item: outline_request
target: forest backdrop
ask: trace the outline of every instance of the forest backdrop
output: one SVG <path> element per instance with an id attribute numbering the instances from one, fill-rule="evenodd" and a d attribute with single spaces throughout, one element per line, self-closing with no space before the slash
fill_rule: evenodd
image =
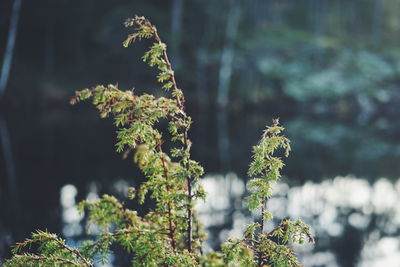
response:
<path id="1" fill-rule="evenodd" d="M 291 187 L 312 183 L 323 183 L 338 176 L 354 175 L 371 187 L 370 201 L 374 207 L 374 190 L 384 183 L 383 196 L 390 190 L 400 190 L 398 186 L 400 151 L 398 108 L 400 101 L 400 2 L 393 0 L 335 0 L 260 0 L 246 1 L 236 0 L 106 1 L 102 0 L 66 1 L 37 0 L 22 2 L 16 30 L 16 38 L 8 81 L 0 101 L 0 132 L 1 136 L 0 177 L 0 259 L 9 255 L 9 246 L 37 228 L 60 233 L 65 225 L 60 194 L 66 184 L 72 184 L 77 191 L 76 200 L 83 199 L 91 192 L 119 192 L 118 184 L 131 183 L 140 176 L 129 161 L 123 161 L 113 152 L 114 132 L 109 123 L 100 121 L 88 106 L 70 107 L 68 101 L 74 91 L 98 84 L 118 83 L 121 88 L 130 88 L 135 83 L 137 93 L 144 88 L 157 94 L 157 84 L 150 82 L 155 74 L 138 59 L 146 44 L 140 44 L 138 49 L 125 49 L 120 45 L 127 33 L 122 24 L 125 19 L 135 14 L 147 16 L 153 21 L 167 44 L 177 78 L 187 98 L 188 112 L 195 121 L 192 132 L 196 160 L 202 161 L 207 173 L 225 174 L 232 172 L 243 178 L 248 165 L 251 150 L 262 128 L 275 116 L 279 116 L 293 144 L 293 153 L 284 172 Z M 317 244 L 312 254 L 324 253 L 327 266 L 352 266 L 357 262 L 362 265 L 366 245 L 374 234 L 380 238 L 399 236 L 400 229 L 390 217 L 397 202 L 397 198 L 383 210 L 367 211 L 360 206 L 347 204 L 335 208 L 334 221 L 342 227 L 340 234 L 317 232 Z M 13 1 L 1 1 L 0 6 L 0 61 L 3 65 L 12 17 Z M 222 229 L 233 227 L 235 207 L 229 207 L 227 221 L 209 231 L 217 238 Z M 354 213 L 369 218 L 365 226 L 354 223 Z"/>

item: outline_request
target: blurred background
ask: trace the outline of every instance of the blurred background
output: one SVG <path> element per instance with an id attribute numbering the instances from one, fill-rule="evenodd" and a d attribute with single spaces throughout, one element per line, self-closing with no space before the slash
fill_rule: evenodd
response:
<path id="1" fill-rule="evenodd" d="M 203 182 L 208 192 L 208 202 L 198 207 L 209 236 L 205 249 L 218 249 L 218 244 L 229 236 L 240 236 L 244 226 L 259 215 L 249 213 L 241 203 L 246 194 L 247 170 L 251 155 L 251 147 L 256 144 L 266 124 L 270 124 L 272 118 L 279 117 L 292 143 L 293 152 L 287 160 L 283 180 L 275 187 L 275 194 L 267 205 L 275 216 L 274 224 L 286 217 L 300 218 L 311 225 L 317 243 L 295 248 L 304 266 L 400 266 L 400 122 L 399 115 L 400 93 L 400 1 L 392 0 L 167 0 L 88 0 L 84 1 L 70 0 L 2 0 L 0 4 L 0 234 L 0 262 L 10 256 L 10 246 L 36 229 L 47 229 L 61 234 L 72 244 L 85 237 L 85 219 L 76 212 L 75 204 L 83 199 L 94 199 L 104 193 L 115 194 L 133 208 L 145 210 L 126 200 L 126 188 L 143 182 L 143 177 L 130 160 L 124 160 L 115 151 L 115 130 L 110 119 L 101 120 L 92 105 L 85 103 L 72 107 L 68 103 L 74 91 L 99 84 L 118 84 L 121 89 L 128 90 L 135 87 L 136 92 L 163 93 L 154 79 L 155 72 L 139 60 L 150 42 L 138 43 L 128 49 L 122 47 L 122 42 L 130 30 L 123 27 L 124 20 L 135 15 L 144 15 L 156 25 L 162 38 L 167 44 L 179 85 L 186 95 L 188 113 L 195 119 L 190 135 L 193 142 L 193 157 L 202 163 L 206 171 Z M 110 266 L 126 266 L 126 256 L 110 255 Z"/>

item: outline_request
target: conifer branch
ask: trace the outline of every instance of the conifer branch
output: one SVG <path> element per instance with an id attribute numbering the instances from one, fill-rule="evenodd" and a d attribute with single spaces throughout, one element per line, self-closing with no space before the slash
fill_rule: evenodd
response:
<path id="1" fill-rule="evenodd" d="M 192 228 L 193 221 L 192 214 L 192 180 L 190 176 L 187 177 L 187 185 L 188 191 L 187 196 L 188 200 L 187 219 L 188 228 L 187 233 L 187 247 L 189 252 L 193 251 L 192 250 L 192 235 L 193 237 Z M 174 73 L 169 59 L 166 50 L 163 51 L 163 56 L 170 74 L 170 81 L 172 82 L 174 91 L 178 92 L 178 89 Z M 182 111 L 180 115 L 181 115 L 183 120 L 188 120 L 185 111 L 184 113 L 185 105 L 185 100 L 183 94 L 175 94 L 175 98 L 179 107 L 180 107 Z M 184 143 L 184 149 L 188 155 L 190 153 L 190 149 L 188 140 L 187 135 L 188 137 L 189 126 L 183 127 Z M 163 43 L 157 32 L 157 30 L 147 19 L 147 23 L 151 28 L 155 39 L 161 46 Z M 189 172 L 188 160 L 186 160 L 185 168 Z"/>
<path id="2" fill-rule="evenodd" d="M 137 233 L 142 233 L 157 234 L 170 236 L 170 233 L 166 231 L 153 231 L 142 229 L 126 230 L 126 229 L 120 232 L 110 233 L 109 233 L 105 236 L 94 242 L 86 247 L 87 250 L 91 250 L 97 247 L 101 246 L 101 244 L 107 241 L 111 238 L 115 237 Z"/>
<path id="3" fill-rule="evenodd" d="M 58 262 L 67 265 L 79 266 L 82 267 L 81 263 L 74 262 L 70 260 L 64 258 L 47 256 L 40 256 L 33 254 L 15 254 L 13 257 L 16 262 L 27 262 L 34 261 L 43 262 L 56 263 Z M 20 265 L 15 265 L 18 266 L 22 266 Z M 7 263 L 10 264 L 10 262 Z"/>
<path id="4" fill-rule="evenodd" d="M 190 126 L 191 119 L 185 114 L 185 101 L 184 96 L 177 86 L 176 79 L 164 44 L 158 34 L 156 27 L 152 25 L 150 21 L 142 17 L 136 17 L 133 19 L 129 20 L 124 24 L 127 26 L 131 26 L 134 24 L 138 24 L 140 29 L 145 24 L 146 29 L 150 29 L 152 35 L 157 42 L 158 46 L 153 45 L 153 47 L 162 47 L 162 59 L 158 66 L 162 71 L 159 77 L 163 77 L 159 81 L 169 80 L 169 83 L 173 89 L 173 95 L 180 110 L 177 116 L 172 117 L 181 129 L 183 137 L 184 155 L 182 161 L 187 174 L 186 182 L 187 184 L 187 197 L 188 201 L 187 210 L 187 248 L 190 253 L 192 250 L 192 244 L 193 232 L 192 227 L 193 223 L 192 198 L 193 200 L 192 191 L 192 178 L 190 174 L 189 158 L 190 156 L 190 142 L 188 138 L 188 133 Z M 131 38 L 127 38 L 127 42 L 129 43 Z M 151 49 L 148 55 L 151 56 Z M 165 64 L 165 67 L 162 65 Z"/>
<path id="5" fill-rule="evenodd" d="M 172 204 L 170 200 L 168 200 L 168 216 L 169 232 L 169 236 L 171 241 L 171 245 L 174 251 L 176 248 L 175 231 L 175 227 L 173 226 L 172 219 Z M 157 145 L 157 149 L 158 151 L 161 155 L 160 160 L 161 158 L 163 171 L 166 181 L 166 188 L 168 195 L 170 192 L 170 183 L 168 175 L 168 171 L 166 165 L 165 158 L 165 154 L 162 150 L 162 147 L 161 140 L 158 140 Z"/>
<path id="6" fill-rule="evenodd" d="M 250 210 L 261 210 L 261 219 L 247 226 L 243 239 L 231 239 L 222 245 L 222 252 L 212 252 L 204 255 L 201 246 L 205 236 L 193 206 L 196 199 L 205 199 L 205 192 L 198 180 L 203 174 L 203 168 L 190 156 L 191 144 L 188 134 L 192 121 L 185 111 L 185 99 L 183 93 L 177 86 L 176 79 L 167 54 L 166 46 L 161 40 L 155 27 L 145 17 L 136 17 L 125 21 L 125 27 L 135 26 L 134 32 L 128 36 L 124 43 L 125 48 L 136 40 L 153 38 L 156 40 L 142 58 L 149 66 L 158 68 L 157 80 L 165 91 L 172 89 L 171 96 L 157 97 L 148 94 L 136 95 L 134 91 L 121 91 L 117 85 L 97 86 L 95 88 L 78 91 L 71 100 L 71 105 L 90 98 L 98 110 L 101 118 L 112 117 L 117 128 L 116 152 L 123 152 L 124 159 L 135 148 L 133 159 L 146 178 L 138 189 L 132 188 L 128 190 L 130 200 L 137 197 L 139 204 L 143 204 L 148 196 L 155 202 L 155 209 L 142 217 L 135 211 L 129 210 L 113 196 L 105 195 L 93 202 L 82 201 L 78 206 L 78 211 L 88 211 L 88 222 L 94 223 L 102 229 L 96 241 L 86 241 L 77 249 L 68 247 L 63 240 L 52 234 L 38 231 L 32 234 L 32 238 L 16 245 L 13 258 L 5 262 L 5 267 L 24 266 L 35 266 L 33 262 L 38 262 L 46 266 L 58 266 L 71 265 L 83 267 L 93 267 L 92 261 L 98 254 L 104 262 L 111 251 L 111 244 L 120 244 L 132 257 L 132 265 L 141 267 L 150 266 L 247 266 L 251 267 L 266 265 L 285 267 L 300 266 L 294 252 L 286 245 L 293 243 L 313 242 L 309 227 L 300 220 L 294 221 L 287 219 L 282 221 L 279 226 L 269 232 L 265 232 L 265 222 L 273 217 L 267 209 L 266 203 L 272 192 L 272 186 L 280 177 L 280 171 L 284 164 L 282 160 L 274 155 L 277 149 L 284 148 L 286 157 L 290 150 L 289 140 L 280 134 L 284 130 L 275 119 L 272 125 L 266 128 L 259 143 L 253 147 L 253 159 L 248 173 L 252 178 L 248 185 L 251 193 L 246 200 Z M 160 120 L 167 120 L 171 140 L 175 146 L 168 153 L 163 150 L 163 134 L 158 127 Z M 21 248 L 28 247 L 32 244 L 37 245 L 38 254 L 17 254 Z M 169 156 L 178 159 L 174 162 Z"/>
<path id="7" fill-rule="evenodd" d="M 81 253 L 76 249 L 71 248 L 66 245 L 64 245 L 66 244 L 58 239 L 58 238 L 53 237 L 49 239 L 52 240 L 58 243 L 63 249 L 67 250 L 71 253 L 76 255 L 77 257 L 83 261 L 85 265 L 89 267 L 93 267 L 93 264 L 88 261 L 85 257 L 83 257 Z"/>
<path id="8" fill-rule="evenodd" d="M 31 254 L 27 253 L 22 255 L 17 253 L 19 260 L 25 260 L 29 261 L 30 259 L 34 260 L 59 261 L 70 262 L 70 263 L 79 266 L 93 267 L 93 264 L 82 255 L 79 250 L 70 247 L 65 244 L 64 240 L 61 239 L 54 234 L 38 230 L 37 232 L 32 234 L 32 238 L 26 240 L 17 244 L 13 250 L 14 254 L 20 251 L 25 247 L 29 247 L 33 244 L 39 244 L 39 249 L 37 250 L 44 252 L 43 255 L 39 255 Z M 69 252 L 72 258 L 76 258 L 83 263 L 79 265 L 70 259 L 60 257 L 56 255 L 50 257 L 47 250 L 52 251 L 57 250 L 57 247 L 65 251 Z"/>

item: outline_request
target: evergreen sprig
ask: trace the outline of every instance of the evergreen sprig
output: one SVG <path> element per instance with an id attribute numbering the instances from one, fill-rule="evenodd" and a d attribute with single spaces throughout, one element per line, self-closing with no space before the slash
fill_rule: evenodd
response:
<path id="1" fill-rule="evenodd" d="M 75 97 L 71 99 L 71 104 L 90 99 L 98 110 L 101 118 L 112 117 L 117 128 L 117 137 L 116 150 L 126 157 L 134 149 L 134 161 L 147 179 L 139 188 L 129 188 L 129 197 L 138 199 L 139 203 L 143 204 L 148 196 L 155 201 L 155 209 L 140 217 L 136 212 L 128 209 L 113 196 L 105 195 L 93 202 L 83 201 L 77 206 L 80 212 L 86 212 L 90 223 L 100 228 L 96 239 L 83 242 L 76 248 L 69 247 L 56 235 L 41 231 L 34 232 L 30 239 L 16 245 L 13 251 L 14 256 L 4 263 L 6 267 L 17 266 L 93 266 L 95 259 L 105 262 L 113 244 L 118 244 L 132 255 L 132 266 L 269 266 L 300 266 L 293 251 L 286 245 L 290 242 L 301 243 L 312 240 L 308 226 L 301 221 L 283 220 L 279 226 L 268 233 L 264 232 L 264 222 L 273 216 L 265 208 L 266 200 L 270 197 L 273 183 L 280 178 L 280 171 L 284 164 L 282 160 L 274 155 L 276 149 L 283 148 L 287 157 L 290 150 L 289 140 L 280 134 L 283 129 L 277 119 L 265 131 L 259 144 L 253 148 L 253 161 L 250 166 L 249 175 L 258 177 L 251 180 L 248 187 L 252 193 L 246 200 L 250 210 L 261 209 L 261 221 L 248 225 L 243 239 L 230 239 L 222 245 L 222 252 L 210 252 L 204 256 L 202 247 L 205 235 L 194 209 L 195 200 L 205 199 L 205 193 L 198 178 L 203 175 L 203 168 L 191 158 L 191 142 L 187 135 L 193 120 L 185 113 L 185 100 L 182 92 L 177 86 L 174 74 L 167 53 L 167 45 L 161 41 L 156 29 L 146 18 L 137 16 L 124 22 L 126 27 L 134 27 L 134 32 L 122 43 L 126 47 L 139 39 L 151 39 L 155 41 L 141 59 L 159 70 L 157 80 L 168 96 L 158 97 L 147 94 L 138 95 L 133 91 L 121 91 L 117 85 L 98 86 L 76 92 Z M 159 125 L 161 121 L 168 121 L 168 133 L 174 146 L 168 153 L 163 148 L 165 132 L 161 131 Z M 29 253 L 23 250 L 34 251 Z"/>
<path id="2" fill-rule="evenodd" d="M 64 240 L 58 237 L 57 235 L 39 230 L 31 234 L 31 238 L 16 244 L 12 251 L 15 254 L 12 259 L 6 261 L 5 266 L 55 266 L 55 267 L 68 265 L 77 266 L 93 267 L 93 263 L 87 258 L 83 256 L 82 252 L 78 249 L 72 248 L 66 245 Z M 39 254 L 25 253 L 21 252 L 28 247 L 31 248 L 31 246 L 36 246 Z"/>
<path id="3" fill-rule="evenodd" d="M 280 157 L 275 156 L 276 150 L 283 149 L 286 157 L 288 156 L 291 148 L 289 140 L 280 133 L 285 129 L 279 123 L 279 119 L 274 119 L 272 125 L 266 128 L 259 143 L 253 147 L 253 159 L 248 172 L 249 176 L 257 176 L 249 181 L 248 186 L 251 193 L 246 201 L 250 210 L 260 210 L 260 221 L 248 225 L 245 231 L 243 239 L 231 239 L 226 242 L 223 247 L 223 257 L 225 264 L 237 263 L 241 266 L 301 266 L 297 258 L 292 249 L 287 246 L 288 242 L 301 244 L 305 241 L 314 242 L 310 232 L 309 226 L 299 219 L 294 222 L 289 219 L 284 219 L 279 226 L 267 233 L 264 229 L 265 222 L 272 219 L 272 215 L 266 208 L 266 200 L 271 197 L 273 184 L 281 177 L 280 171 L 285 165 Z"/>

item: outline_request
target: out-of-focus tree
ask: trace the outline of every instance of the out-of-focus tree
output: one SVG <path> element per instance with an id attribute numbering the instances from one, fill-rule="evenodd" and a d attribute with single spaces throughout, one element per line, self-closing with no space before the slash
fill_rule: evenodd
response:
<path id="1" fill-rule="evenodd" d="M 3 95 L 6 89 L 8 82 L 14 51 L 15 44 L 17 35 L 17 30 L 20 11 L 22 0 L 14 0 L 13 2 L 10 22 L 8 35 L 5 52 L 2 66 L 0 76 L 0 97 Z"/>

